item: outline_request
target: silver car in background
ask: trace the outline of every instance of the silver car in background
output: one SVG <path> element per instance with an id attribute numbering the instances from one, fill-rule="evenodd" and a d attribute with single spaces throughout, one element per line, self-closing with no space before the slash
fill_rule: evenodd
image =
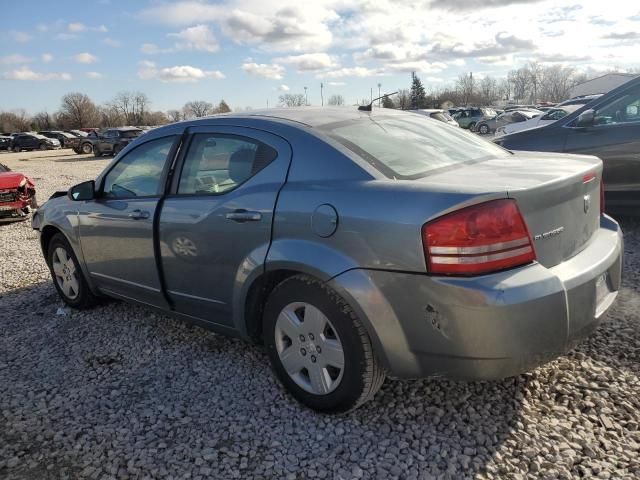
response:
<path id="1" fill-rule="evenodd" d="M 153 307 L 220 332 L 264 344 L 277 377 L 296 399 L 319 411 L 334 412 L 353 409 L 374 395 L 386 376 L 405 378 L 441 375 L 469 379 L 497 379 L 518 374 L 563 354 L 595 328 L 616 297 L 621 277 L 622 233 L 617 223 L 601 212 L 601 161 L 595 157 L 542 153 L 515 154 L 464 131 L 405 112 L 391 110 L 364 112 L 349 108 L 301 108 L 216 116 L 157 128 L 125 147 L 98 178 L 54 195 L 32 218 L 57 291 L 66 303 L 77 308 L 88 308 L 99 296 L 109 296 Z"/>

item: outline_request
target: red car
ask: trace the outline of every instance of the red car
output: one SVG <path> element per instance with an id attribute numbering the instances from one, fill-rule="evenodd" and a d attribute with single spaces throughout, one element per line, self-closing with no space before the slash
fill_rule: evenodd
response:
<path id="1" fill-rule="evenodd" d="M 35 184 L 30 178 L 21 173 L 13 172 L 5 165 L 0 164 L 0 220 L 23 219 L 27 217 L 32 208 L 37 208 Z"/>

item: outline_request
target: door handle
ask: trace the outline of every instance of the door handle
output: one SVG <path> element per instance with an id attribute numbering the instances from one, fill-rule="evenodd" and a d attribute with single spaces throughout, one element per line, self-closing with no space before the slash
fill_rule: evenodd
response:
<path id="1" fill-rule="evenodd" d="M 262 218 L 262 213 L 255 211 L 248 211 L 243 209 L 239 209 L 232 212 L 226 214 L 226 218 L 240 223 L 251 221 L 260 221 Z"/>
<path id="2" fill-rule="evenodd" d="M 128 217 L 132 219 L 138 220 L 139 219 L 148 219 L 150 216 L 149 212 L 136 209 L 129 213 Z"/>

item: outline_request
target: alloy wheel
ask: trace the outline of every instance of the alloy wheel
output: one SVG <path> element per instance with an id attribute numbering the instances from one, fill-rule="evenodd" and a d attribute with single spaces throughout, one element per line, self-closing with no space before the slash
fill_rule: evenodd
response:
<path id="1" fill-rule="evenodd" d="M 76 266 L 72 258 L 64 248 L 59 247 L 54 250 L 52 258 L 52 268 L 58 285 L 64 294 L 71 300 L 75 299 L 79 293 L 79 283 L 78 274 L 76 270 Z"/>
<path id="2" fill-rule="evenodd" d="M 326 395 L 333 391 L 339 386 L 342 379 L 345 365 L 345 357 L 342 344 L 332 323 L 319 309 L 308 303 L 296 302 L 288 305 L 281 311 L 276 321 L 275 330 L 275 345 L 281 363 L 292 380 L 300 387 L 310 393 L 317 395 Z"/>
<path id="3" fill-rule="evenodd" d="M 198 250 L 196 244 L 190 239 L 184 236 L 179 236 L 174 239 L 172 244 L 173 250 L 178 256 L 185 257 L 196 257 L 198 254 Z"/>

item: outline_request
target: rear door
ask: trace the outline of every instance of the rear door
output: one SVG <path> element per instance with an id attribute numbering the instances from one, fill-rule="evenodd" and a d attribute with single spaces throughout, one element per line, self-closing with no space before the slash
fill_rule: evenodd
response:
<path id="1" fill-rule="evenodd" d="M 221 126 L 189 128 L 191 135 L 182 151 L 172 181 L 171 194 L 164 200 L 159 223 L 159 234 L 162 268 L 168 295 L 176 311 L 195 317 L 223 325 L 231 325 L 231 317 L 234 289 L 243 282 L 246 271 L 264 263 L 270 243 L 272 220 L 278 192 L 285 181 L 291 157 L 290 145 L 280 137 L 254 129 Z"/>
<path id="2" fill-rule="evenodd" d="M 582 153 L 595 155 L 601 158 L 604 164 L 603 178 L 607 195 L 615 201 L 618 195 L 627 196 L 640 195 L 640 82 L 636 87 L 628 90 L 595 107 L 595 121 L 593 126 L 587 127 L 566 127 L 569 131 L 565 147 L 566 151 L 570 153 Z"/>

